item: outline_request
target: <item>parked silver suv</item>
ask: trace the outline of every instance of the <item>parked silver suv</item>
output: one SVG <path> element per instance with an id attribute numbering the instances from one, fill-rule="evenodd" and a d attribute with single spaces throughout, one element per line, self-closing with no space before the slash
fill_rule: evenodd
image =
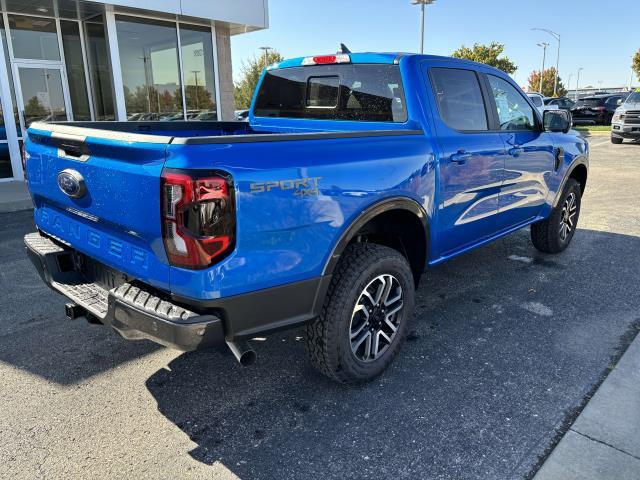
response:
<path id="1" fill-rule="evenodd" d="M 640 87 L 629 95 L 624 102 L 616 110 L 612 118 L 611 142 L 615 144 L 621 144 L 625 138 L 628 139 L 640 140 Z"/>

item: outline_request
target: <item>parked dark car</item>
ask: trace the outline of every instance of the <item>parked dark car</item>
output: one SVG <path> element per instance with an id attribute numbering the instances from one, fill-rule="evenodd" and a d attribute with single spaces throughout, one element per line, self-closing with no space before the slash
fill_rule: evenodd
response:
<path id="1" fill-rule="evenodd" d="M 579 99 L 571 109 L 574 124 L 585 124 L 610 125 L 614 113 L 619 104 L 619 100 L 623 98 L 623 94 L 610 94 L 606 95 L 591 96 Z"/>
<path id="2" fill-rule="evenodd" d="M 545 98 L 544 103 L 550 106 L 556 105 L 559 109 L 571 111 L 576 102 L 568 98 L 564 97 L 559 98 Z"/>

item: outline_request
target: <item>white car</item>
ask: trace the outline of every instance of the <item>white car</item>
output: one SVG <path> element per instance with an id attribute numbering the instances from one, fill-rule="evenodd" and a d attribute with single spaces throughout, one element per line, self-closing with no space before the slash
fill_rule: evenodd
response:
<path id="1" fill-rule="evenodd" d="M 526 94 L 532 101 L 535 107 L 537 108 L 541 115 L 543 115 L 544 111 L 551 110 L 558 110 L 560 106 L 556 105 L 545 105 L 544 101 L 545 97 L 539 93 L 530 92 Z"/>

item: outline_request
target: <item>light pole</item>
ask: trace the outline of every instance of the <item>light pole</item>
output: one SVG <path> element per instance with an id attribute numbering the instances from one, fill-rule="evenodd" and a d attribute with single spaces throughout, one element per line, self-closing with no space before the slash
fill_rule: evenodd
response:
<path id="1" fill-rule="evenodd" d="M 549 45 L 548 43 L 544 42 L 542 43 L 541 43 L 536 44 L 542 48 L 543 48 L 542 66 L 540 74 L 539 92 L 542 96 L 543 82 L 543 78 L 545 65 L 546 55 L 546 50 Z"/>
<path id="2" fill-rule="evenodd" d="M 554 90 L 553 92 L 554 98 L 557 94 L 559 67 L 560 50 L 561 44 L 561 35 L 548 29 L 538 28 L 533 28 L 532 30 L 542 31 L 551 35 L 556 39 L 558 43 L 556 63 L 556 67 L 554 85 Z"/>
<path id="3" fill-rule="evenodd" d="M 420 53 L 423 54 L 424 52 L 424 44 L 425 22 L 426 6 L 431 4 L 436 0 L 413 0 L 412 5 L 421 5 L 421 19 L 420 42 Z"/>
<path id="4" fill-rule="evenodd" d="M 262 46 L 264 47 L 259 47 L 259 49 L 264 51 L 264 63 L 265 68 L 266 68 L 268 61 L 268 54 L 269 50 L 272 50 L 272 47 L 266 46 Z"/>
<path id="5" fill-rule="evenodd" d="M 580 67 L 577 72 L 576 89 L 575 100 L 577 101 L 579 98 L 579 85 L 580 73 L 583 69 L 584 68 Z"/>

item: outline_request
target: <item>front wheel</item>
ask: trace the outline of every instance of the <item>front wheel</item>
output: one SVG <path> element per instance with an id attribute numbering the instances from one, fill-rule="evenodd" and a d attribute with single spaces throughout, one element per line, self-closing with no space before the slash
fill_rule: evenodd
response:
<path id="1" fill-rule="evenodd" d="M 613 137 L 612 135 L 611 140 L 611 142 L 614 144 L 622 144 L 623 142 L 623 138 L 617 137 Z"/>
<path id="2" fill-rule="evenodd" d="M 569 178 L 566 184 L 559 202 L 553 209 L 549 218 L 532 224 L 531 227 L 531 237 L 533 245 L 540 251 L 553 254 L 559 253 L 566 249 L 571 241 L 576 230 L 580 212 L 582 194 L 580 185 L 575 179 Z"/>
<path id="3" fill-rule="evenodd" d="M 330 378 L 342 383 L 359 383 L 372 380 L 386 369 L 399 351 L 406 337 L 409 321 L 413 315 L 415 288 L 411 269 L 406 259 L 396 250 L 376 244 L 361 243 L 348 246 L 336 269 L 320 317 L 307 326 L 306 337 L 308 353 L 315 367 Z"/>

